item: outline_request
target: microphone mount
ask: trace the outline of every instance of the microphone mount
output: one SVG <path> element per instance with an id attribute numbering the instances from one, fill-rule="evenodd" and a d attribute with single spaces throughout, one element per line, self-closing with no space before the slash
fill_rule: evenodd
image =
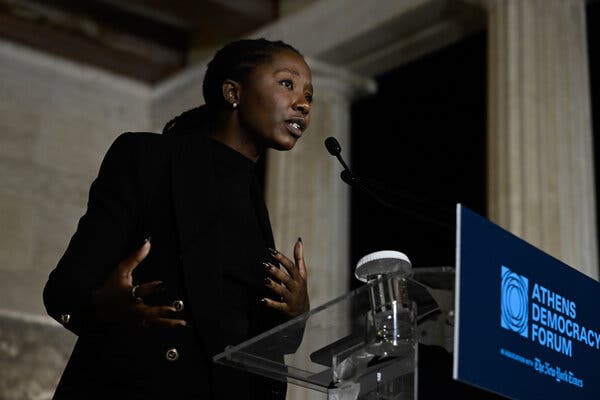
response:
<path id="1" fill-rule="evenodd" d="M 328 137 L 325 141 L 325 145 L 329 153 L 337 158 L 344 169 L 340 174 L 341 180 L 352 187 L 361 190 L 373 198 L 382 205 L 392 210 L 422 221 L 434 224 L 453 231 L 454 227 L 443 220 L 454 218 L 454 211 L 446 206 L 440 204 L 405 192 L 400 192 L 382 184 L 356 175 L 350 169 L 341 156 L 341 147 L 338 141 L 333 137 Z M 379 192 L 384 192 L 392 195 L 405 201 L 409 201 L 421 206 L 426 205 L 427 207 L 435 209 L 443 215 L 442 221 L 433 218 L 395 203 L 392 203 L 382 197 Z"/>

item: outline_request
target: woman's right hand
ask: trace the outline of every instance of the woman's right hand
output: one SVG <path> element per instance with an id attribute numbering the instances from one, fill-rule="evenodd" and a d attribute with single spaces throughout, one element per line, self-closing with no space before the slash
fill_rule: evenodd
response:
<path id="1" fill-rule="evenodd" d="M 168 328 L 187 325 L 185 320 L 171 318 L 177 312 L 173 306 L 149 306 L 144 303 L 143 298 L 148 296 L 160 290 L 161 281 L 156 281 L 133 286 L 132 273 L 135 269 L 148 254 L 151 246 L 150 241 L 146 240 L 140 248 L 128 257 L 121 261 L 109 277 L 105 284 L 93 294 L 93 302 L 97 317 L 104 323 L 113 324 L 140 325 L 146 327 L 164 327 Z"/>

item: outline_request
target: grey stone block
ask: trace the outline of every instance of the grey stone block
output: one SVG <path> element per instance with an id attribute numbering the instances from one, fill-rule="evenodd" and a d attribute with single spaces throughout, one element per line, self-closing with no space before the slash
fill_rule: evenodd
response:
<path id="1" fill-rule="evenodd" d="M 73 334 L 46 317 L 10 312 L 0 312 L 0 400 L 38 400 L 51 399 L 75 342 L 76 338 Z"/>

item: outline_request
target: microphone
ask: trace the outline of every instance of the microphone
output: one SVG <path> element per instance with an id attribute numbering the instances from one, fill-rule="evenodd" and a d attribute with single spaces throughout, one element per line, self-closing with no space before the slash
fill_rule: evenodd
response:
<path id="1" fill-rule="evenodd" d="M 324 142 L 325 146 L 330 154 L 336 157 L 344 169 L 340 174 L 341 179 L 346 183 L 351 186 L 355 186 L 356 182 L 356 178 L 350 169 L 341 156 L 341 147 L 339 143 L 336 138 L 332 137 L 328 137 Z"/>
<path id="2" fill-rule="evenodd" d="M 339 143 L 336 138 L 332 137 L 327 137 L 324 143 L 328 151 L 331 155 L 338 156 L 341 152 L 341 147 Z"/>
<path id="3" fill-rule="evenodd" d="M 327 137 L 324 143 L 326 148 L 330 154 L 336 157 L 344 169 L 340 174 L 340 178 L 347 184 L 352 187 L 362 190 L 384 206 L 393 210 L 418 219 L 441 226 L 448 229 L 453 230 L 453 226 L 413 211 L 400 207 L 385 200 L 380 196 L 374 188 L 397 196 L 413 202 L 420 206 L 426 205 L 430 207 L 437 208 L 445 214 L 443 220 L 446 216 L 453 219 L 454 215 L 454 211 L 442 205 L 434 203 L 426 199 L 421 199 L 416 196 L 391 190 L 388 188 L 383 188 L 381 184 L 356 176 L 350 169 L 341 156 L 341 146 L 335 137 Z"/>
<path id="4" fill-rule="evenodd" d="M 335 156 L 344 168 L 344 172 L 346 172 L 352 175 L 349 168 L 341 156 L 341 147 L 339 143 L 336 138 L 332 137 L 328 137 L 325 141 L 325 145 L 328 151 L 331 155 Z M 343 177 L 341 178 L 345 181 Z"/>
<path id="5" fill-rule="evenodd" d="M 340 178 L 346 183 L 351 186 L 362 190 L 368 193 L 372 196 L 378 201 L 387 206 L 390 207 L 390 205 L 382 199 L 375 193 L 370 189 L 358 178 L 354 175 L 350 169 L 341 156 L 341 147 L 339 143 L 336 138 L 332 137 L 328 137 L 324 142 L 325 146 L 330 154 L 336 157 L 344 169 L 340 174 Z"/>

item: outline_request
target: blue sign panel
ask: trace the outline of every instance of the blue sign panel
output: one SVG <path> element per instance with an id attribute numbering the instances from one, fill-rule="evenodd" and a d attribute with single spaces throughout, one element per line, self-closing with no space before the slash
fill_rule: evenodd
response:
<path id="1" fill-rule="evenodd" d="M 558 260 L 466 208 L 459 205 L 457 211 L 456 312 L 454 362 L 454 379 L 515 399 L 600 399 L 600 283 Z"/>

